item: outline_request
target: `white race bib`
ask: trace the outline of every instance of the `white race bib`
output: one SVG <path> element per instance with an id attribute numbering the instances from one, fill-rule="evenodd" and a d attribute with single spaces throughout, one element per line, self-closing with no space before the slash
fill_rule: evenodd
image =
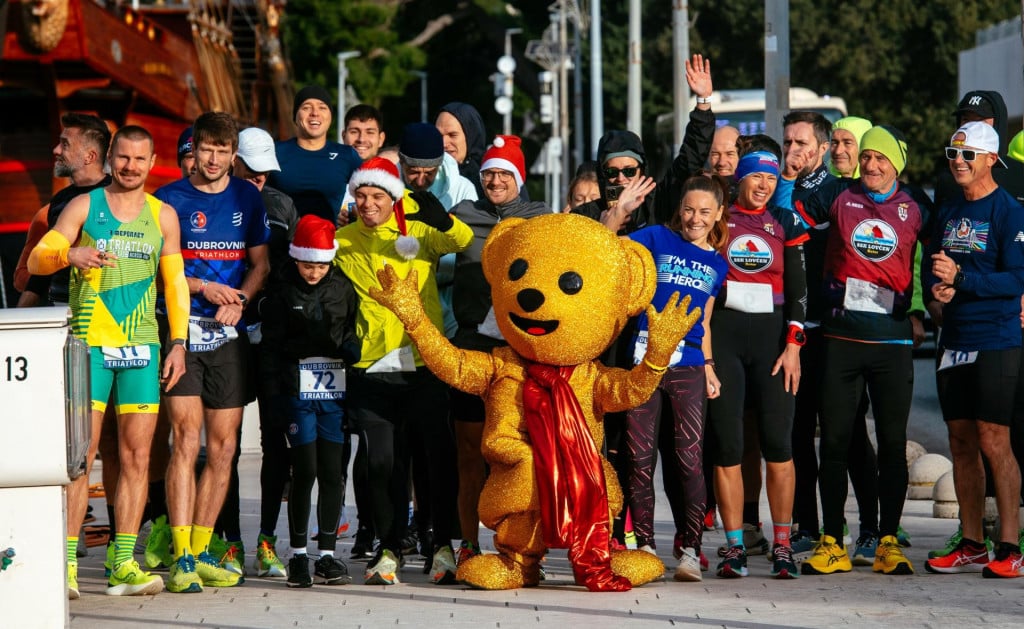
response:
<path id="1" fill-rule="evenodd" d="M 742 282 L 729 281 L 727 285 L 725 306 L 730 309 L 747 313 L 772 313 L 774 308 L 772 289 L 771 285 L 764 283 Z"/>
<path id="2" fill-rule="evenodd" d="M 647 351 L 648 337 L 648 330 L 638 331 L 638 335 L 634 347 L 634 365 L 640 364 L 644 359 Z M 675 365 L 682 360 L 682 355 L 685 345 L 685 341 L 681 340 L 674 351 L 669 362 L 669 366 Z"/>
<path id="3" fill-rule="evenodd" d="M 189 351 L 194 352 L 204 352 L 211 351 L 228 342 L 238 338 L 238 333 L 235 327 L 223 324 L 210 317 L 189 316 Z"/>
<path id="4" fill-rule="evenodd" d="M 504 337 L 497 325 L 496 321 L 496 317 L 493 306 L 489 310 L 483 322 L 479 324 L 477 330 L 479 334 L 504 341 Z"/>
<path id="5" fill-rule="evenodd" d="M 401 347 L 393 350 L 367 368 L 366 373 L 412 372 L 416 370 L 415 361 L 412 350 L 412 345 Z"/>
<path id="6" fill-rule="evenodd" d="M 848 310 L 884 314 L 892 314 L 895 294 L 893 290 L 876 285 L 870 282 L 851 277 L 845 283 L 844 308 Z"/>
<path id="7" fill-rule="evenodd" d="M 120 347 L 102 346 L 103 359 L 103 367 L 109 369 L 141 368 L 149 365 L 151 358 L 151 353 L 150 346 L 146 345 L 141 345 L 137 346 L 128 346 Z"/>
<path id="8" fill-rule="evenodd" d="M 979 351 L 962 351 L 946 349 L 942 354 L 937 371 L 941 371 L 950 368 L 974 363 L 977 359 Z"/>
<path id="9" fill-rule="evenodd" d="M 338 359 L 322 357 L 313 357 L 300 360 L 298 365 L 299 383 L 299 400 L 340 400 L 345 398 L 346 392 L 346 375 L 344 367 L 344 362 Z"/>

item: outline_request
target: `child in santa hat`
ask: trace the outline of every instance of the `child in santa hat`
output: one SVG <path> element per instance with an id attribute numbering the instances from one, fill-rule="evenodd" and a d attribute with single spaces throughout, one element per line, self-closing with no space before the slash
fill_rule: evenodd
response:
<path id="1" fill-rule="evenodd" d="M 332 222 L 308 214 L 300 219 L 289 252 L 293 264 L 285 268 L 262 302 L 261 386 L 267 387 L 276 408 L 276 416 L 283 418 L 290 448 L 292 473 L 288 504 L 291 557 L 288 564 L 287 586 L 309 588 L 312 584 L 306 547 L 313 481 L 318 481 L 318 559 L 313 573 L 318 583 L 343 584 L 351 581 L 346 564 L 335 556 L 337 531 L 343 491 L 342 449 L 345 437 L 343 429 L 346 366 L 359 361 L 360 348 L 354 328 L 357 297 L 350 280 L 331 264 L 338 247 Z"/>

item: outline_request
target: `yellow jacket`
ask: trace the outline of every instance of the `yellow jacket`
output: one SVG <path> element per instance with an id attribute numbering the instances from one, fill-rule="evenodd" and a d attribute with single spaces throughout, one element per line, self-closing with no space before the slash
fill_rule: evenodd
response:
<path id="1" fill-rule="evenodd" d="M 413 269 L 417 270 L 420 295 L 429 318 L 439 330 L 443 330 L 443 316 L 439 300 L 435 272 L 439 258 L 444 254 L 461 252 L 469 247 L 473 240 L 473 233 L 470 227 L 452 215 L 454 226 L 443 233 L 419 221 L 407 220 L 407 234 L 419 240 L 420 246 L 417 256 L 411 260 L 406 260 L 395 251 L 395 244 L 400 234 L 394 215 L 383 224 L 372 229 L 357 221 L 339 229 L 335 234 L 339 247 L 333 261 L 353 282 L 360 299 L 356 320 L 356 334 L 361 342 L 361 360 L 353 366 L 360 368 L 368 368 L 388 353 L 401 347 L 413 345 L 397 316 L 369 297 L 368 288 L 380 286 L 375 273 L 386 265 L 393 266 L 403 279 Z M 417 209 L 407 194 L 404 201 L 408 216 Z M 416 367 L 424 364 L 414 345 L 412 349 Z"/>

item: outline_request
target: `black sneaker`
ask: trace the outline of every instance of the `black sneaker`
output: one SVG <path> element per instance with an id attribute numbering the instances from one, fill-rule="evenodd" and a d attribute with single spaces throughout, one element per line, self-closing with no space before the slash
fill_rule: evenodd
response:
<path id="1" fill-rule="evenodd" d="M 419 544 L 419 536 L 415 526 L 409 526 L 405 536 L 400 543 L 400 549 L 403 556 L 413 555 L 417 553 Z"/>
<path id="2" fill-rule="evenodd" d="M 345 563 L 332 555 L 323 555 L 315 563 L 315 575 L 317 578 L 317 582 L 329 585 L 339 585 L 351 583 L 352 580 Z"/>
<path id="3" fill-rule="evenodd" d="M 366 527 L 360 527 L 356 533 L 350 557 L 353 560 L 365 561 L 374 557 L 374 536 L 372 530 Z"/>
<path id="4" fill-rule="evenodd" d="M 293 588 L 307 588 L 312 586 L 312 579 L 309 572 L 308 556 L 305 554 L 298 554 L 291 557 L 288 564 L 286 586 Z"/>
<path id="5" fill-rule="evenodd" d="M 773 559 L 771 574 L 775 579 L 794 579 L 799 577 L 799 572 L 793 557 L 792 547 L 779 544 L 775 544 L 772 551 Z"/>
<path id="6" fill-rule="evenodd" d="M 432 528 L 428 528 L 419 532 L 419 545 L 418 549 L 421 556 L 428 559 L 432 558 L 435 552 L 434 545 L 433 531 Z"/>
<path id="7" fill-rule="evenodd" d="M 717 571 L 717 576 L 723 578 L 733 578 L 746 577 L 748 574 L 747 561 L 747 554 L 745 548 L 741 546 L 730 546 L 723 559 L 718 566 Z"/>

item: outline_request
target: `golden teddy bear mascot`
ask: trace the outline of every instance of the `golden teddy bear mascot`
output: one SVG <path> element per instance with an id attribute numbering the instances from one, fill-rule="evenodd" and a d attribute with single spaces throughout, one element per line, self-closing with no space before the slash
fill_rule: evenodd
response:
<path id="1" fill-rule="evenodd" d="M 567 548 L 576 581 L 592 591 L 624 591 L 662 577 L 666 568 L 656 556 L 639 550 L 610 551 L 610 515 L 621 510 L 623 498 L 614 471 L 601 454 L 604 413 L 630 409 L 649 399 L 667 368 L 674 348 L 701 316 L 699 307 L 688 313 L 689 298 L 678 304 L 676 294 L 660 314 L 649 305 L 655 290 L 656 268 L 649 252 L 639 244 L 620 238 L 596 221 L 578 215 L 554 214 L 527 219 L 503 219 L 492 231 L 482 251 L 483 270 L 491 288 L 497 325 L 509 345 L 486 353 L 455 348 L 426 318 L 413 274 L 401 281 L 391 266 L 377 272 L 383 289 L 371 289 L 370 296 L 397 314 L 426 364 L 441 379 L 460 390 L 483 397 L 487 411 L 481 450 L 491 469 L 480 499 L 480 520 L 494 531 L 495 554 L 478 555 L 458 566 L 457 579 L 471 586 L 486 589 L 508 589 L 539 584 L 539 564 L 547 548 Z M 631 370 L 608 368 L 595 360 L 621 332 L 628 318 L 646 309 L 651 324 L 645 360 Z"/>

